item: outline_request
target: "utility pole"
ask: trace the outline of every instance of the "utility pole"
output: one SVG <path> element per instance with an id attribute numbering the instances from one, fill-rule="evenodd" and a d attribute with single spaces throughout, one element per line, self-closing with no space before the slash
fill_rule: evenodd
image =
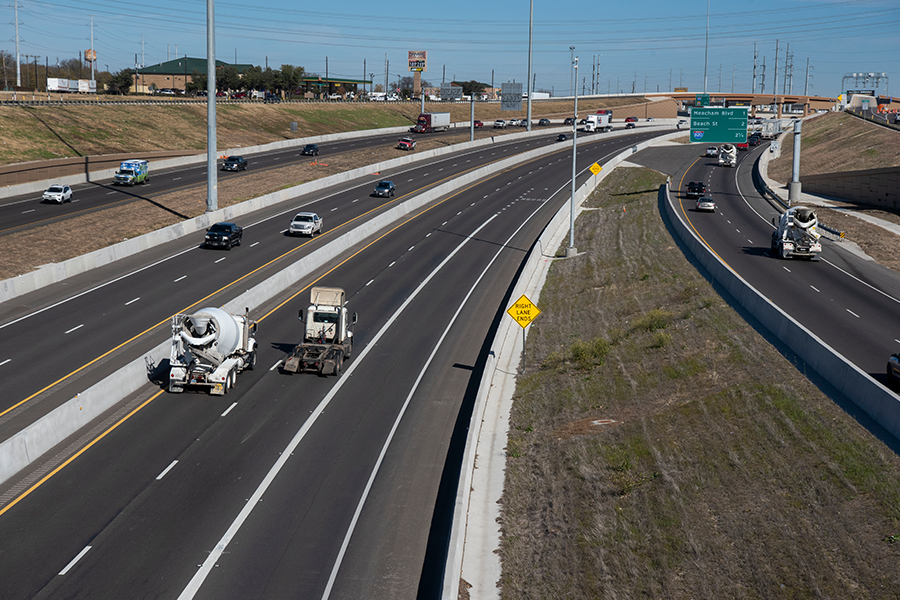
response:
<path id="1" fill-rule="evenodd" d="M 763 57 L 763 60 L 761 70 L 761 83 L 760 94 L 765 94 L 765 69 L 766 71 L 765 57 Z"/>
<path id="2" fill-rule="evenodd" d="M 94 50 L 94 46 L 93 27 L 93 15 L 91 15 L 90 27 L 91 35 L 91 80 L 95 80 L 95 71 L 94 67 L 96 60 L 96 55 Z"/>
<path id="3" fill-rule="evenodd" d="M 735 83 L 736 65 L 737 64 L 733 63 L 733 73 L 731 91 L 732 95 L 735 91 Z"/>
<path id="4" fill-rule="evenodd" d="M 778 60 L 779 41 L 777 38 L 776 43 L 775 68 L 773 82 L 774 101 L 775 107 L 776 117 L 780 118 L 781 114 L 778 105 L 777 96 L 778 92 L 777 87 Z"/>
<path id="5" fill-rule="evenodd" d="M 756 94 L 757 74 L 757 61 L 758 55 L 756 46 L 756 42 L 754 42 L 753 68 L 752 75 L 752 83 L 751 94 Z"/>
<path id="6" fill-rule="evenodd" d="M 804 89 L 804 96 L 808 96 L 809 73 L 810 67 L 809 62 L 809 58 L 807 58 L 807 62 L 806 73 Z"/>

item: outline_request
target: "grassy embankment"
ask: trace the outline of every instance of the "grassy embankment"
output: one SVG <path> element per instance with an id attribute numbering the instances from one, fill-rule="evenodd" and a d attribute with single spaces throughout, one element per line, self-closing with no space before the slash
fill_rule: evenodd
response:
<path id="1" fill-rule="evenodd" d="M 505 492 L 502 502 L 502 597 L 506 599 L 693 598 L 897 598 L 900 587 L 900 459 L 828 399 L 737 314 L 690 265 L 665 228 L 658 212 L 658 188 L 666 178 L 647 169 L 619 168 L 596 191 L 577 224 L 577 246 L 585 255 L 554 263 L 538 304 L 543 312 L 533 324 L 527 343 L 528 367 L 519 378 L 510 424 Z"/>

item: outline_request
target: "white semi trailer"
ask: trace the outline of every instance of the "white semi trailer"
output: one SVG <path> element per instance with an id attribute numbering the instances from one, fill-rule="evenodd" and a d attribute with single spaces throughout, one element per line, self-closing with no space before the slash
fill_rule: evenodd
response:
<path id="1" fill-rule="evenodd" d="M 237 375 L 244 370 L 251 370 L 255 368 L 257 357 L 257 343 L 253 336 L 257 329 L 257 323 L 249 318 L 249 311 L 243 315 L 233 315 L 219 308 L 204 308 L 194 314 L 176 314 L 172 321 L 172 343 L 170 359 L 169 392 L 180 393 L 186 388 L 205 388 L 213 395 L 223 395 L 235 386 Z"/>
<path id="2" fill-rule="evenodd" d="M 799 257 L 811 259 L 817 259 L 823 249 L 819 240 L 820 235 L 817 231 L 817 216 L 814 209 L 801 206 L 795 206 L 787 209 L 777 221 L 773 216 L 773 223 L 777 226 L 772 235 L 771 247 L 774 255 L 780 258 L 790 258 Z"/>

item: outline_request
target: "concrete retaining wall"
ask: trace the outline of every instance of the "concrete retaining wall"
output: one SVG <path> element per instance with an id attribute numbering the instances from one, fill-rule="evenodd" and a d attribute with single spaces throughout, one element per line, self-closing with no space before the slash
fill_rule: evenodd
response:
<path id="1" fill-rule="evenodd" d="M 745 280 L 733 271 L 703 244 L 677 211 L 666 187 L 664 202 L 665 211 L 679 237 L 717 283 L 725 289 L 768 330 L 780 340 L 817 373 L 860 408 L 889 433 L 900 440 L 900 397 L 861 370 L 761 294 Z"/>
<path id="2" fill-rule="evenodd" d="M 887 168 L 862 170 L 811 175 L 801 175 L 802 188 L 803 192 L 843 199 L 849 202 L 872 205 L 888 210 L 900 210 L 900 167 L 889 167 Z"/>

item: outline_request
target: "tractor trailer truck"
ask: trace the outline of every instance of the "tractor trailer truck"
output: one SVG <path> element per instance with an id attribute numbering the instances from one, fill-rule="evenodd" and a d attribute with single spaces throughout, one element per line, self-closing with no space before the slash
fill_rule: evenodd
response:
<path id="1" fill-rule="evenodd" d="M 303 342 L 294 347 L 284 360 L 283 371 L 290 373 L 313 371 L 323 376 L 333 374 L 340 377 L 343 361 L 352 357 L 353 334 L 349 327 L 357 322 L 356 312 L 349 316 L 345 304 L 345 293 L 342 288 L 328 287 L 312 287 L 309 307 L 299 315 L 300 321 L 305 322 Z"/>
<path id="2" fill-rule="evenodd" d="M 409 130 L 415 133 L 428 133 L 448 130 L 450 126 L 450 112 L 439 112 L 437 113 L 421 113 L 418 117 L 415 126 Z"/>

